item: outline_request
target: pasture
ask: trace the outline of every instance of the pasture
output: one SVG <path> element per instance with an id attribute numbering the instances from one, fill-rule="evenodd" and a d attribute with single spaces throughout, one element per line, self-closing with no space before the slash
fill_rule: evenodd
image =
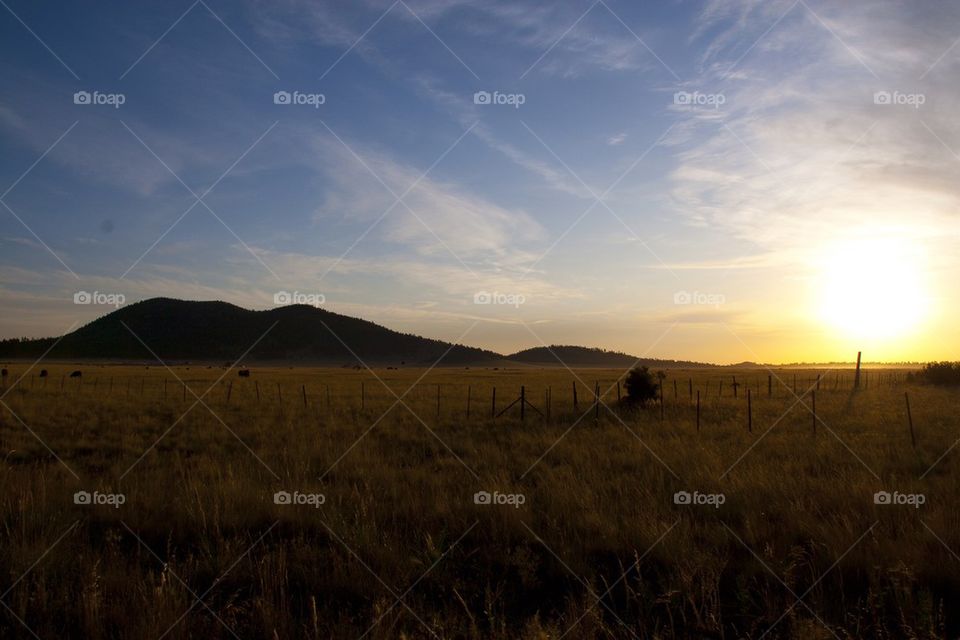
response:
<path id="1" fill-rule="evenodd" d="M 907 384 L 904 370 L 869 370 L 855 393 L 851 370 L 667 370 L 662 400 L 640 409 L 618 406 L 616 382 L 624 371 L 547 369 L 343 369 L 250 367 L 249 378 L 222 367 L 42 365 L 50 374 L 8 363 L 0 412 L 0 636 L 14 638 L 952 638 L 960 635 L 960 529 L 957 516 L 960 395 L 955 390 Z M 495 416 L 521 395 L 530 403 Z M 912 440 L 903 392 L 909 393 L 914 433 Z"/>

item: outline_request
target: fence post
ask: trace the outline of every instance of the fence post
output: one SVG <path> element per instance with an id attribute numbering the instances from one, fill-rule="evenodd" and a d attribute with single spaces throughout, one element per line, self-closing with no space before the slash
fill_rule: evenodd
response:
<path id="1" fill-rule="evenodd" d="M 278 396 L 278 400 L 282 409 L 282 403 L 283 405 L 282 398 L 282 393 L 280 384 L 278 381 L 277 386 Z"/>
<path id="2" fill-rule="evenodd" d="M 255 380 L 255 385 L 256 397 L 258 404 L 260 401 L 260 394 L 259 385 L 258 381 Z"/>
<path id="3" fill-rule="evenodd" d="M 751 393 L 749 387 L 747 390 L 748 418 L 748 432 L 752 433 L 752 406 Z"/>
<path id="4" fill-rule="evenodd" d="M 599 382 L 596 382 L 595 385 L 595 421 L 597 421 L 599 417 L 600 395 L 600 389 Z"/>
<path id="5" fill-rule="evenodd" d="M 469 420 L 470 415 L 471 395 L 471 387 L 472 386 L 468 385 L 467 393 L 467 397 L 466 416 Z"/>
<path id="6" fill-rule="evenodd" d="M 307 401 L 307 397 L 305 389 L 305 384 L 302 384 L 302 394 L 304 407 L 307 408 L 308 404 Z"/>
<path id="7" fill-rule="evenodd" d="M 772 397 L 772 375 L 768 373 L 768 397 Z"/>
<path id="8" fill-rule="evenodd" d="M 525 419 L 525 407 L 526 403 L 525 396 L 525 388 L 522 384 L 520 395 L 520 407 L 521 421 L 523 422 Z"/>
<path id="9" fill-rule="evenodd" d="M 228 387 L 226 397 L 226 403 L 229 404 L 231 396 L 232 390 L 232 380 L 228 383 Z"/>
<path id="10" fill-rule="evenodd" d="M 437 406 L 436 413 L 438 419 L 440 417 L 441 401 L 441 386 L 438 382 L 437 387 Z"/>
<path id="11" fill-rule="evenodd" d="M 492 389 L 491 412 L 491 418 L 495 419 L 496 415 L 496 388 L 495 385 Z"/>
<path id="12" fill-rule="evenodd" d="M 576 382 L 575 379 L 572 383 L 573 395 L 573 404 L 575 411 L 578 410 L 578 402 Z"/>

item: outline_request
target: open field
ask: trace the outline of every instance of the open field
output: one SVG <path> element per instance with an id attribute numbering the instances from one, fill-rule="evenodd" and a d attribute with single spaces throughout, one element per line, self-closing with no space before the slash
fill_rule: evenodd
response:
<path id="1" fill-rule="evenodd" d="M 248 379 L 218 367 L 101 366 L 12 364 L 0 408 L 0 635 L 5 638 L 673 638 L 951 638 L 960 636 L 960 529 L 957 516 L 960 395 L 954 390 L 908 385 L 901 370 L 871 370 L 855 395 L 850 371 L 779 370 L 770 380 L 766 370 L 667 371 L 663 403 L 639 410 L 620 409 L 616 403 L 618 370 L 491 369 L 386 370 L 253 368 Z M 493 386 L 498 412 L 519 396 L 521 384 L 532 407 L 490 418 Z M 912 446 L 903 391 L 909 394 L 917 446 Z M 875 504 L 877 491 L 887 491 L 904 504 Z M 817 372 L 823 375 L 816 397 L 817 419 L 810 411 Z M 676 492 L 689 492 L 692 504 L 676 504 Z M 102 504 L 76 504 L 77 491 Z M 598 381 L 603 403 L 595 406 L 592 391 Z M 578 407 L 573 407 L 572 382 L 578 385 Z"/>

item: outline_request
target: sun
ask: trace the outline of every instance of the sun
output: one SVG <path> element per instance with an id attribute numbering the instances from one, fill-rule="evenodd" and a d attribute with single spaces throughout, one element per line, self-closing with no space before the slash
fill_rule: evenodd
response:
<path id="1" fill-rule="evenodd" d="M 821 319 L 831 327 L 842 332 L 848 337 L 877 340 L 890 340 L 902 337 L 917 329 L 928 313 L 927 278 L 922 248 L 906 239 L 887 237 L 859 238 L 835 243 L 825 248 L 819 261 L 820 277 L 818 281 Z"/>

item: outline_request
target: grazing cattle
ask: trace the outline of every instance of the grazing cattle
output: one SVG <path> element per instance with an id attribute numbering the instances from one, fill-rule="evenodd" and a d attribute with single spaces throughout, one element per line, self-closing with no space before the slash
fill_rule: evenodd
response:
<path id="1" fill-rule="evenodd" d="M 74 378 L 78 378 L 82 376 L 82 372 L 80 370 L 76 370 L 71 373 L 69 377 Z"/>
<path id="2" fill-rule="evenodd" d="M 249 377 L 251 372 L 247 369 L 241 369 L 243 370 L 238 370 L 238 373 L 239 377 Z"/>
<path id="3" fill-rule="evenodd" d="M 39 373 L 39 377 L 44 378 L 48 376 L 48 372 L 46 369 L 42 369 Z"/>

